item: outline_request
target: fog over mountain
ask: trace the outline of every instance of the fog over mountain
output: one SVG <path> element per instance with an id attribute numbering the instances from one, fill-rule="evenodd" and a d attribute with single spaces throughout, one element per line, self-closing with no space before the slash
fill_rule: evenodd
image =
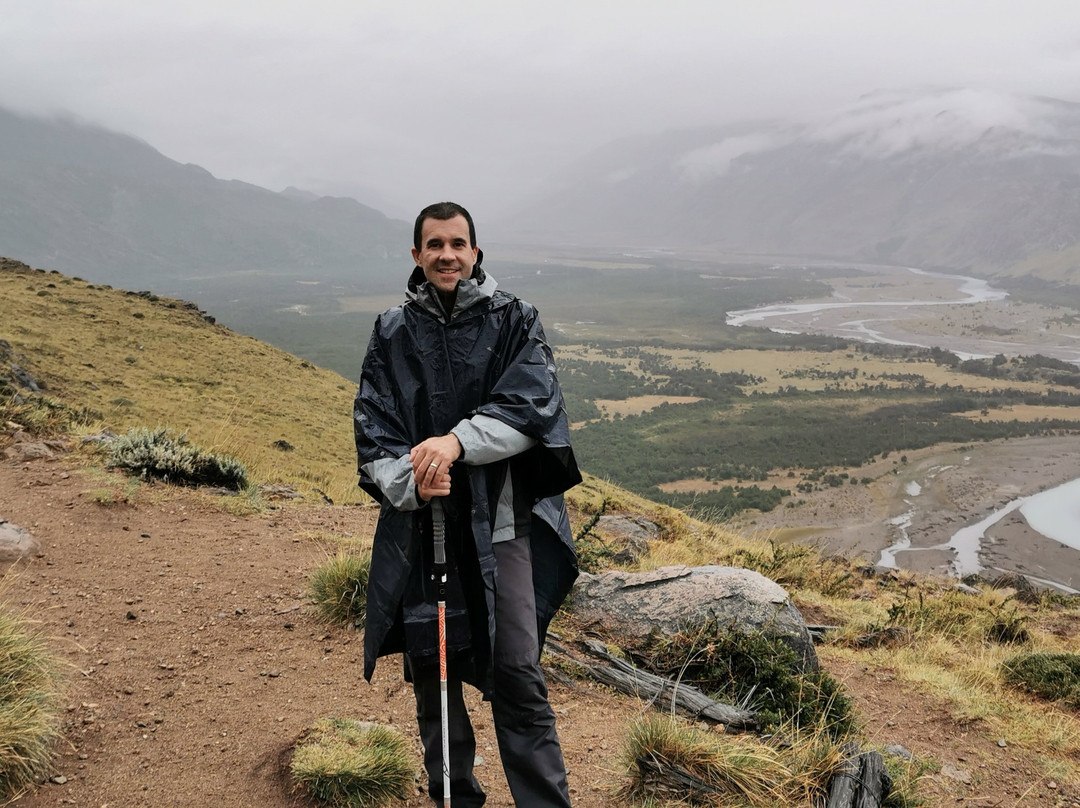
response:
<path id="1" fill-rule="evenodd" d="M 318 274 L 354 280 L 381 276 L 389 261 L 398 267 L 405 258 L 412 227 L 348 198 L 321 197 L 295 188 L 278 193 L 243 182 L 217 179 L 201 167 L 171 160 L 140 140 L 66 118 L 40 118 L 17 115 L 0 109 L 0 254 L 35 265 L 83 275 L 98 282 L 163 288 L 177 278 L 256 271 Z"/>
<path id="2" fill-rule="evenodd" d="M 726 253 L 832 258 L 999 272 L 1029 259 L 1079 282 L 1072 251 L 1080 245 L 1080 105 L 1053 99 L 966 89 L 871 93 L 841 112 L 802 122 L 772 122 L 680 131 L 625 139 L 593 152 L 553 180 L 543 196 L 506 220 L 530 225 L 516 228 L 516 237 L 614 247 L 675 249 L 706 248 Z"/>
<path id="3" fill-rule="evenodd" d="M 600 148 L 554 175 L 545 191 L 501 218 L 481 221 L 481 237 L 559 249 L 576 245 L 621 251 L 656 249 L 711 252 L 717 257 L 744 255 L 902 264 L 989 273 L 1037 274 L 1052 281 L 1080 282 L 1080 105 L 1047 98 L 965 89 L 870 93 L 845 110 L 813 119 L 705 127 L 623 139 Z M 411 226 L 351 199 L 322 196 L 294 186 L 277 193 L 242 181 L 217 179 L 200 167 L 171 160 L 141 140 L 64 118 L 28 117 L 0 110 L 0 255 L 122 285 L 164 286 L 172 279 L 257 271 L 374 282 L 407 265 Z"/>

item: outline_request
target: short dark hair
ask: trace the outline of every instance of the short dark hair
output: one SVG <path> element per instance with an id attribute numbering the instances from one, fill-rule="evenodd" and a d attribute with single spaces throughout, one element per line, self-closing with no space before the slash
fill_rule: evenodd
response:
<path id="1" fill-rule="evenodd" d="M 470 240 L 470 247 L 476 247 L 476 239 L 475 226 L 471 216 L 467 210 L 459 204 L 447 201 L 432 204 L 424 208 L 416 218 L 414 228 L 414 246 L 417 250 L 421 250 L 421 243 L 423 222 L 427 219 L 435 219 L 445 221 L 460 215 L 467 221 Z"/>

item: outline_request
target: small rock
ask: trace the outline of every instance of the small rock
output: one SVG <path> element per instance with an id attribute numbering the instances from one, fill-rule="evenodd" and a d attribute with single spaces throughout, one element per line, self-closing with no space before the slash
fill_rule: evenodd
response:
<path id="1" fill-rule="evenodd" d="M 888 755 L 904 760 L 911 760 L 913 757 L 912 753 L 903 746 L 899 744 L 890 744 L 883 747 L 883 752 Z"/>
<path id="2" fill-rule="evenodd" d="M 957 767 L 949 762 L 945 762 L 941 768 L 941 774 L 946 777 L 969 785 L 972 781 L 971 775 L 964 770 Z"/>
<path id="3" fill-rule="evenodd" d="M 1004 748 L 1008 746 L 1008 745 L 1007 741 L 1003 738 L 999 738 L 997 742 L 997 745 L 1002 748 Z"/>
<path id="4" fill-rule="evenodd" d="M 129 610 L 124 617 L 128 620 L 137 620 L 137 616 L 134 612 Z"/>
<path id="5" fill-rule="evenodd" d="M 58 785 L 62 785 L 67 782 L 67 778 L 63 775 L 57 775 L 50 778 L 51 782 Z"/>
<path id="6" fill-rule="evenodd" d="M 36 539 L 26 530 L 0 517 L 0 563 L 11 562 L 38 552 L 40 546 Z"/>

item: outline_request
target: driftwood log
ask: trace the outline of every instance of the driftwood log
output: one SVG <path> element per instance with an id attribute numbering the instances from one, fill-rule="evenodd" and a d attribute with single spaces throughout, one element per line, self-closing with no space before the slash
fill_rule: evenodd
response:
<path id="1" fill-rule="evenodd" d="M 880 753 L 873 751 L 860 753 L 858 747 L 853 743 L 846 743 L 844 747 L 845 759 L 841 767 L 833 776 L 829 784 L 826 808 L 879 808 L 891 792 L 892 782 Z"/>
<path id="2" fill-rule="evenodd" d="M 693 719 L 724 725 L 726 731 L 734 731 L 754 729 L 758 726 L 756 712 L 715 701 L 693 686 L 682 684 L 640 669 L 628 662 L 611 655 L 602 644 L 593 640 L 586 640 L 582 645 L 584 651 L 599 662 L 576 660 L 596 680 L 621 692 L 654 702 L 663 710 L 674 710 Z"/>

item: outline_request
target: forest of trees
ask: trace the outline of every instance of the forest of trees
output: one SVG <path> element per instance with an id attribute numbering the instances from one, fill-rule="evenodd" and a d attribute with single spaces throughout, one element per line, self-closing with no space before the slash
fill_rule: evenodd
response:
<path id="1" fill-rule="evenodd" d="M 772 509 L 792 492 L 774 486 L 758 487 L 768 473 L 786 469 L 816 470 L 823 485 L 860 479 L 840 470 L 857 468 L 879 457 L 945 442 L 965 443 L 1080 429 L 1080 394 L 1051 390 L 1041 393 L 1009 388 L 975 392 L 956 385 L 933 386 L 917 373 L 889 374 L 892 386 L 878 376 L 851 387 L 811 391 L 788 384 L 771 393 L 742 390 L 759 379 L 748 372 L 719 374 L 700 363 L 681 369 L 655 352 L 621 348 L 609 350 L 613 358 L 632 359 L 644 376 L 608 362 L 571 360 L 562 363 L 560 372 L 571 409 L 585 410 L 595 398 L 620 399 L 649 393 L 700 397 L 700 401 L 688 404 L 664 404 L 641 414 L 601 418 L 598 410 L 574 435 L 575 450 L 584 468 L 655 500 L 730 514 L 746 508 Z M 976 420 L 957 413 L 982 412 L 1019 404 L 1076 408 L 1076 418 L 1048 420 Z M 664 494 L 659 486 L 693 477 L 724 484 L 703 494 Z M 1042 357 L 1008 361 L 1007 365 L 1018 372 L 1065 374 L 1056 361 Z M 987 359 L 985 368 L 1001 367 Z"/>

